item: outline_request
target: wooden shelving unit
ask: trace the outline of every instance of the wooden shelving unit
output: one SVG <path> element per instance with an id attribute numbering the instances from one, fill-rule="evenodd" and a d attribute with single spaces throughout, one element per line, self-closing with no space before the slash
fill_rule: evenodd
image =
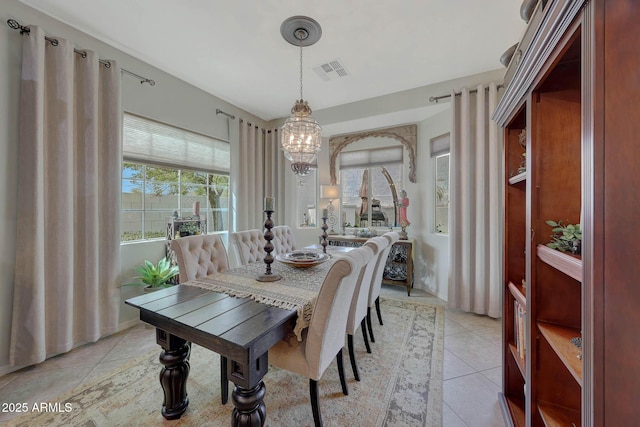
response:
<path id="1" fill-rule="evenodd" d="M 632 0 L 552 0 L 540 3 L 519 46 L 521 57 L 509 66 L 504 81 L 508 84 L 492 118 L 504 129 L 505 175 L 505 218 L 503 314 L 503 387 L 501 405 L 507 426 L 617 426 L 636 425 L 640 416 L 636 399 L 640 390 L 639 341 L 633 328 L 640 322 L 640 263 L 636 260 L 640 249 L 640 198 L 636 195 L 640 184 L 640 151 L 636 142 L 640 131 L 640 108 L 640 87 L 637 83 L 640 57 L 631 53 L 640 49 L 640 10 Z M 546 247 L 553 232 L 547 220 L 582 225 L 582 252 L 579 256 Z M 516 307 L 526 306 L 525 331 L 526 352 L 523 359 L 514 338 Z M 522 152 L 521 135 L 526 135 L 526 165 L 521 164 Z"/>
<path id="2" fill-rule="evenodd" d="M 577 427 L 581 426 L 580 419 L 581 415 L 579 411 L 573 411 L 547 403 L 542 403 L 537 407 L 545 426 L 550 427 L 573 426 Z"/>
<path id="3" fill-rule="evenodd" d="M 570 340 L 573 338 L 582 336 L 580 330 L 539 322 L 538 327 L 544 337 L 578 383 L 582 387 L 582 353 L 579 348 L 572 344 Z"/>
<path id="4" fill-rule="evenodd" d="M 580 256 L 572 255 L 549 248 L 543 245 L 538 245 L 537 251 L 538 258 L 542 261 L 559 270 L 578 281 L 582 282 L 583 270 L 583 264 Z"/>
<path id="5" fill-rule="evenodd" d="M 505 192 L 505 241 L 504 248 L 505 258 L 504 269 L 505 287 L 503 295 L 503 335 L 505 339 L 503 351 L 503 392 L 501 396 L 502 408 L 514 425 L 525 426 L 525 394 L 528 339 L 525 335 L 526 322 L 516 308 L 520 306 L 526 312 L 527 303 L 526 274 L 526 196 L 527 171 L 517 173 L 523 166 L 525 147 L 523 147 L 526 136 L 526 106 L 522 106 L 505 132 L 505 165 L 506 169 Z"/>

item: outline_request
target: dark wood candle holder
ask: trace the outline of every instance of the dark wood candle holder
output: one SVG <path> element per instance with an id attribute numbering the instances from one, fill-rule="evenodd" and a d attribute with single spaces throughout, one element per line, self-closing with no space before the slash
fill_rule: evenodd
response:
<path id="1" fill-rule="evenodd" d="M 255 280 L 266 282 L 276 281 L 282 278 L 279 274 L 274 274 L 271 269 L 271 265 L 274 261 L 274 257 L 270 254 L 274 250 L 274 246 L 271 242 L 274 236 L 271 230 L 274 224 L 271 218 L 271 216 L 274 211 L 272 210 L 264 210 L 267 217 L 265 221 L 264 226 L 266 230 L 264 236 L 267 242 L 265 245 L 265 252 L 267 253 L 264 259 L 264 263 L 266 264 L 266 269 L 265 273 L 258 276 Z"/>
<path id="2" fill-rule="evenodd" d="M 328 235 L 327 232 L 328 227 L 327 222 L 327 217 L 322 217 L 323 224 L 322 224 L 321 228 L 323 231 L 322 236 L 321 234 L 322 240 L 321 244 L 323 247 L 323 253 L 326 253 L 326 247 L 328 243 L 327 240 Z"/>

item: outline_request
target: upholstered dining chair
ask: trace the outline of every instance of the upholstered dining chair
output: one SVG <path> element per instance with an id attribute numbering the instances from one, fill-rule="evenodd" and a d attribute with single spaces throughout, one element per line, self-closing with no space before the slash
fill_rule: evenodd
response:
<path id="1" fill-rule="evenodd" d="M 274 235 L 273 241 L 274 249 L 273 254 L 274 256 L 280 254 L 289 252 L 297 249 L 296 241 L 292 231 L 290 227 L 285 225 L 280 225 L 278 226 L 274 226 L 271 230 Z"/>
<path id="2" fill-rule="evenodd" d="M 179 269 L 179 278 L 180 283 L 207 276 L 214 273 L 228 270 L 228 256 L 224 244 L 219 235 L 211 234 L 203 234 L 179 238 L 171 241 L 170 247 L 175 253 Z M 227 358 L 220 355 L 221 399 L 222 404 L 226 404 L 228 400 Z"/>
<path id="3" fill-rule="evenodd" d="M 266 244 L 263 231 L 255 229 L 235 232 L 230 233 L 230 239 L 231 243 L 235 249 L 238 259 L 241 265 L 262 261 L 266 255 L 264 248 Z"/>
<path id="4" fill-rule="evenodd" d="M 346 330 L 349 356 L 355 379 L 360 382 L 360 378 L 355 356 L 353 341 L 353 337 L 359 326 L 361 326 L 363 337 L 367 352 L 371 354 L 371 349 L 368 341 L 365 321 L 367 313 L 369 293 L 372 281 L 372 277 L 376 266 L 376 260 L 382 249 L 387 246 L 387 239 L 380 237 L 376 237 L 368 240 L 364 246 L 365 249 L 369 249 L 371 253 L 371 261 L 362 267 L 361 271 L 357 280 L 349 311 Z"/>
<path id="5" fill-rule="evenodd" d="M 336 357 L 343 394 L 349 394 L 344 375 L 342 353 L 350 304 L 360 272 L 365 264 L 371 261 L 372 253 L 370 249 L 362 247 L 339 256 L 329 270 L 321 286 L 309 325 L 302 333 L 302 341 L 298 341 L 295 335 L 291 334 L 269 350 L 268 359 L 270 364 L 309 378 L 310 398 L 315 426 L 323 426 L 319 404 L 318 382 L 332 360 Z"/>
<path id="6" fill-rule="evenodd" d="M 180 283 L 198 278 L 207 276 L 214 273 L 228 270 L 228 258 L 226 249 L 220 236 L 215 234 L 203 234 L 179 238 L 171 241 L 171 249 L 175 252 L 180 274 Z"/>
<path id="7" fill-rule="evenodd" d="M 381 236 L 387 239 L 389 243 L 387 247 L 383 250 L 378 259 L 375 270 L 373 275 L 371 288 L 369 293 L 367 315 L 367 323 L 371 342 L 375 342 L 371 319 L 371 310 L 375 305 L 375 307 L 380 325 L 383 325 L 379 301 L 382 282 L 386 262 L 393 244 L 399 240 L 400 236 L 398 232 L 387 232 Z"/>

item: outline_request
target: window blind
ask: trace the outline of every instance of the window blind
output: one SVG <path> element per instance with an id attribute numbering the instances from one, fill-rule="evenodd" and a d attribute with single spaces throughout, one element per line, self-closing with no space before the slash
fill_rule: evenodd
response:
<path id="1" fill-rule="evenodd" d="M 138 116 L 125 113 L 123 123 L 123 159 L 127 161 L 151 163 L 161 166 L 168 166 L 214 173 L 228 174 L 230 169 L 230 147 L 228 142 L 178 128 Z"/>
<path id="2" fill-rule="evenodd" d="M 371 166 L 397 164 L 403 162 L 403 146 L 394 146 L 390 147 L 376 149 L 341 152 L 340 155 L 340 168 L 343 169 L 369 167 Z"/>
<path id="3" fill-rule="evenodd" d="M 430 140 L 431 144 L 430 145 L 431 157 L 435 157 L 440 155 L 445 154 L 450 152 L 450 134 L 446 133 L 437 137 L 435 137 Z"/>

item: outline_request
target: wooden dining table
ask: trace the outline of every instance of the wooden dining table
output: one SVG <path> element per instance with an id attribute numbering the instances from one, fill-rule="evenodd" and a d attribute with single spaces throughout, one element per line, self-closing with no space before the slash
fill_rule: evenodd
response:
<path id="1" fill-rule="evenodd" d="M 299 339 L 303 329 L 308 326 L 319 289 L 337 254 L 326 262 L 309 268 L 297 268 L 278 262 L 273 262 L 272 269 L 283 278 L 274 282 L 260 282 L 255 278 L 265 271 L 265 263 L 255 263 L 128 299 L 125 303 L 140 310 L 140 320 L 156 327 L 156 341 L 162 348 L 160 359 L 161 365 L 160 382 L 164 392 L 162 415 L 167 419 L 179 419 L 188 407 L 187 380 L 190 373 L 189 361 L 190 343 L 195 343 L 227 358 L 227 378 L 235 384 L 232 394 L 233 409 L 230 422 L 234 426 L 253 426 L 264 425 L 266 416 L 264 376 L 268 370 L 268 350 L 288 334 L 295 333 Z"/>

